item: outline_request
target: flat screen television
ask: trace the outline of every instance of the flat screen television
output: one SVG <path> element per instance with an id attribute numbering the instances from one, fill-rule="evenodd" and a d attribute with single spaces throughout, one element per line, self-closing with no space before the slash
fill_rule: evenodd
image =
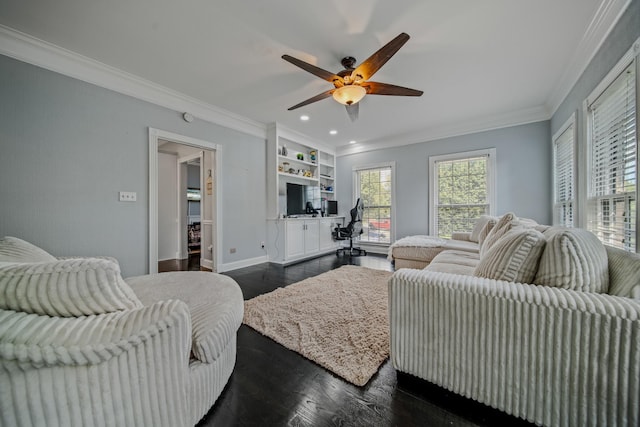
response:
<path id="1" fill-rule="evenodd" d="M 317 186 L 309 186 L 292 183 L 287 183 L 286 190 L 287 211 L 287 215 L 299 215 L 308 213 L 306 209 L 307 203 L 311 203 L 314 209 L 317 209 L 317 213 L 320 214 L 320 205 L 321 201 L 320 194 L 320 188 Z"/>

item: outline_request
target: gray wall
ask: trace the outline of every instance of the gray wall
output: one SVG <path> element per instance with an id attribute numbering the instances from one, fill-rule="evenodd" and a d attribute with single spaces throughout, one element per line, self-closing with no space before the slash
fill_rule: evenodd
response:
<path id="1" fill-rule="evenodd" d="M 640 37 L 640 1 L 634 0 L 630 4 L 579 79 L 553 115 L 551 121 L 551 134 L 556 132 L 576 110 L 579 110 L 581 119 L 582 104 L 585 99 L 616 64 L 621 57 L 631 48 L 633 43 Z M 579 127 L 583 127 L 580 123 Z"/>
<path id="2" fill-rule="evenodd" d="M 586 125 L 587 121 L 583 109 L 583 102 L 632 46 L 635 41 L 640 37 L 640 1 L 633 0 L 583 73 L 551 118 L 551 135 L 555 134 L 570 117 L 574 112 L 576 114 L 577 144 L 576 148 L 577 170 L 577 207 L 576 214 L 578 225 L 582 227 L 586 227 L 586 216 L 581 207 L 587 196 L 587 180 Z"/>
<path id="3" fill-rule="evenodd" d="M 5 57 L 0 55 L 0 236 L 11 235 L 30 241 L 57 256 L 76 255 L 110 255 L 118 258 L 125 277 L 147 272 L 148 247 L 148 126 L 220 144 L 222 148 L 221 182 L 223 187 L 222 209 L 223 264 L 263 256 L 259 243 L 266 240 L 265 140 L 200 120 L 189 124 L 183 121 L 180 113 Z M 136 191 L 137 203 L 118 202 L 118 191 Z M 238 248 L 235 254 L 229 254 L 229 247 Z"/>
<path id="4" fill-rule="evenodd" d="M 199 189 L 201 184 L 200 181 L 200 166 L 196 165 L 188 165 L 187 169 L 188 173 L 187 184 L 188 188 L 192 188 Z"/>
<path id="5" fill-rule="evenodd" d="M 177 162 L 177 156 L 172 154 L 158 153 L 158 229 L 162 231 L 158 233 L 158 260 L 170 260 L 178 258 L 179 249 L 178 232 L 178 216 L 177 207 L 178 194 L 177 175 L 178 171 Z"/>
<path id="6" fill-rule="evenodd" d="M 489 148 L 496 148 L 497 168 L 497 214 L 514 211 L 519 216 L 532 218 L 541 223 L 551 223 L 551 203 L 550 196 L 551 182 L 549 130 L 549 121 L 535 123 L 405 146 L 343 156 L 337 159 L 337 176 L 338 184 L 337 193 L 341 214 L 346 214 L 351 207 L 353 186 L 352 171 L 353 166 L 372 164 L 392 161 L 396 161 L 396 209 L 395 214 L 396 238 L 417 234 L 428 234 L 429 218 L 429 183 L 428 162 L 429 156 Z"/>

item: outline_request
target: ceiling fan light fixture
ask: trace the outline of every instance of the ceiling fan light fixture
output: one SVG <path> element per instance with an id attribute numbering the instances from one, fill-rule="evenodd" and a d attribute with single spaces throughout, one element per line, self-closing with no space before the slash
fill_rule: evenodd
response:
<path id="1" fill-rule="evenodd" d="M 355 85 L 346 85 L 335 90 L 332 95 L 335 100 L 339 103 L 345 105 L 350 105 L 358 103 L 366 94 L 366 89 L 361 86 Z"/>

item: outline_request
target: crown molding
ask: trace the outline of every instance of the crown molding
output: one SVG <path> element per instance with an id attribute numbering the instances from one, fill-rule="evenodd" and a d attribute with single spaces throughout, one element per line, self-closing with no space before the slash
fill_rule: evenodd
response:
<path id="1" fill-rule="evenodd" d="M 286 139 L 296 143 L 300 143 L 331 154 L 335 154 L 335 147 L 328 145 L 325 143 L 300 132 L 287 127 L 277 122 L 274 122 L 267 125 L 267 129 L 277 133 L 278 137 Z"/>
<path id="2" fill-rule="evenodd" d="M 342 156 L 370 151 L 438 140 L 453 137 L 515 126 L 547 120 L 551 117 L 549 111 L 544 107 L 540 106 L 492 116 L 486 116 L 460 123 L 437 126 L 415 132 L 367 141 L 360 143 L 339 147 L 336 151 L 336 156 Z"/>
<path id="3" fill-rule="evenodd" d="M 550 93 L 546 103 L 548 109 L 553 115 L 570 92 L 597 52 L 632 0 L 603 0 L 595 15 L 589 25 L 568 65 Z"/>
<path id="4" fill-rule="evenodd" d="M 187 111 L 200 119 L 241 132 L 266 139 L 267 125 L 228 111 L 89 58 L 0 24 L 0 54 L 139 99 L 180 112 Z M 552 116 L 578 80 L 610 32 L 632 0 L 603 0 L 585 33 L 574 55 L 543 106 L 475 120 L 460 124 L 437 126 L 419 131 L 335 148 L 338 156 L 429 141 L 546 120 Z"/>
<path id="5" fill-rule="evenodd" d="M 247 134 L 266 139 L 266 125 L 212 105 L 97 61 L 0 24 L 0 54 L 92 84 L 163 107 L 180 112 L 187 111 L 197 118 Z"/>
<path id="6" fill-rule="evenodd" d="M 632 0 L 603 0 L 583 36 L 579 45 L 565 70 L 551 92 L 544 106 L 537 107 L 499 115 L 482 118 L 460 124 L 447 125 L 432 127 L 421 131 L 368 141 L 352 145 L 337 147 L 335 156 L 342 156 L 381 149 L 437 140 L 452 137 L 531 123 L 539 121 L 549 120 L 567 96 L 597 52 Z"/>

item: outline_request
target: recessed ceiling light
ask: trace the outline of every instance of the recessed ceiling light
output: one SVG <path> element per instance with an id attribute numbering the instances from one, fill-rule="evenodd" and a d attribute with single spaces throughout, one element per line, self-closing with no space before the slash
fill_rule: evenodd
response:
<path id="1" fill-rule="evenodd" d="M 307 115 L 301 115 L 300 118 L 301 121 L 308 121 L 310 117 Z"/>
<path id="2" fill-rule="evenodd" d="M 332 135 L 336 135 L 338 133 L 337 130 L 331 130 L 328 132 Z"/>
<path id="3" fill-rule="evenodd" d="M 350 142 L 349 140 L 349 144 L 354 144 L 357 142 L 355 140 L 351 140 Z"/>

